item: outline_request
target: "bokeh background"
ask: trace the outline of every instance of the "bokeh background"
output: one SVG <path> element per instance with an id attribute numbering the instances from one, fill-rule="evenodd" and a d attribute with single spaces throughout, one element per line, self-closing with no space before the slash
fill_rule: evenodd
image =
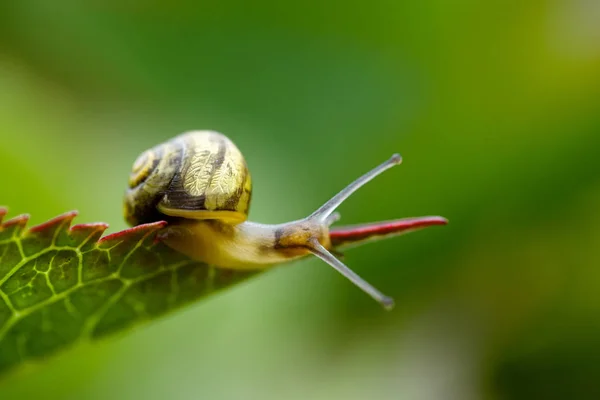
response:
<path id="1" fill-rule="evenodd" d="M 276 223 L 304 216 L 357 176 L 398 150 L 406 162 L 366 186 L 341 207 L 342 222 L 353 223 L 438 213 L 450 219 L 450 224 L 348 251 L 347 264 L 397 301 L 397 308 L 389 314 L 321 261 L 310 259 L 278 268 L 151 324 L 92 346 L 67 352 L 40 367 L 0 382 L 0 399 L 368 399 L 469 399 L 600 398 L 600 2 L 589 0 L 501 1 L 264 1 L 243 2 L 102 0 L 84 2 L 3 0 L 0 6 L 0 202 L 14 214 L 28 212 L 36 224 L 72 208 L 80 210 L 79 222 L 108 221 L 112 232 L 122 229 L 121 200 L 131 164 L 140 151 L 188 129 L 216 129 L 230 136 L 245 154 L 254 178 L 252 220 Z"/>

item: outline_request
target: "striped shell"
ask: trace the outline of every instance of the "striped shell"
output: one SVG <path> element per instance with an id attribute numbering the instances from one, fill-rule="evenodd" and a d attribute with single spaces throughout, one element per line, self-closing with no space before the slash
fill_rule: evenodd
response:
<path id="1" fill-rule="evenodd" d="M 251 197 L 251 178 L 245 160 L 236 145 L 222 134 L 212 131 L 193 131 L 184 133 L 141 154 L 135 162 L 129 180 L 129 187 L 124 198 L 124 215 L 129 224 L 134 225 L 163 219 L 167 216 L 194 219 L 217 219 L 233 224 L 242 222 L 247 219 Z"/>

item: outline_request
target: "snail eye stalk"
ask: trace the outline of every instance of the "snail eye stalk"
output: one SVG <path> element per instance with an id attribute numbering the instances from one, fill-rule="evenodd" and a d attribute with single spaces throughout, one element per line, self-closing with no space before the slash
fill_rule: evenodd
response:
<path id="1" fill-rule="evenodd" d="M 315 238 L 311 242 L 311 252 L 334 268 L 358 287 L 378 302 L 387 310 L 391 310 L 395 304 L 393 299 L 385 295 L 363 279 L 322 246 Z"/>
<path id="2" fill-rule="evenodd" d="M 340 214 L 334 211 L 340 205 L 351 195 L 356 191 L 374 178 L 390 168 L 401 163 L 403 158 L 398 154 L 393 154 L 388 160 L 363 175 L 347 186 L 323 205 L 307 218 L 308 221 L 313 221 L 317 224 L 323 225 L 324 224 L 328 227 L 340 218 Z M 308 247 L 311 252 L 334 268 L 358 287 L 378 302 L 385 308 L 389 310 L 394 307 L 394 300 L 382 293 L 354 272 L 319 243 L 318 239 L 314 238 L 308 242 Z"/>
<path id="3" fill-rule="evenodd" d="M 348 197 L 374 178 L 395 165 L 399 165 L 402 161 L 402 157 L 398 154 L 393 154 L 391 158 L 360 177 L 343 189 L 308 217 L 309 220 L 317 220 L 323 222 L 327 221 L 327 219 Z"/>

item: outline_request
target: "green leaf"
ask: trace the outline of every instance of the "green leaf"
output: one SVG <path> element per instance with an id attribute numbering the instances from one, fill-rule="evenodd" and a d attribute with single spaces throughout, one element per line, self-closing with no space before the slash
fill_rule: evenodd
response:
<path id="1" fill-rule="evenodd" d="M 159 222 L 142 225 L 100 238 L 109 225 L 103 223 L 85 224 L 70 226 L 77 212 L 68 212 L 45 223 L 26 230 L 28 215 L 22 215 L 1 223 L 7 209 L 0 208 L 0 375 L 25 362 L 38 360 L 75 344 L 100 338 L 152 319 L 242 280 L 256 273 L 221 269 L 191 260 L 156 241 L 156 233 L 167 223 Z"/>

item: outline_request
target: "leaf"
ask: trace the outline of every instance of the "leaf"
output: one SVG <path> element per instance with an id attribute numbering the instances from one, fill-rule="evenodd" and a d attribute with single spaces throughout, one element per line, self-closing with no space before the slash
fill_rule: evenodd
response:
<path id="1" fill-rule="evenodd" d="M 94 340 L 155 318 L 249 277 L 256 273 L 221 269 L 194 261 L 172 250 L 156 240 L 156 233 L 167 224 L 163 221 L 138 226 L 100 238 L 109 225 L 103 223 L 83 224 L 70 226 L 78 212 L 68 212 L 40 225 L 25 230 L 29 217 L 22 215 L 1 223 L 7 209 L 0 208 L 0 375 L 25 362 L 34 361 L 81 342 Z"/>

